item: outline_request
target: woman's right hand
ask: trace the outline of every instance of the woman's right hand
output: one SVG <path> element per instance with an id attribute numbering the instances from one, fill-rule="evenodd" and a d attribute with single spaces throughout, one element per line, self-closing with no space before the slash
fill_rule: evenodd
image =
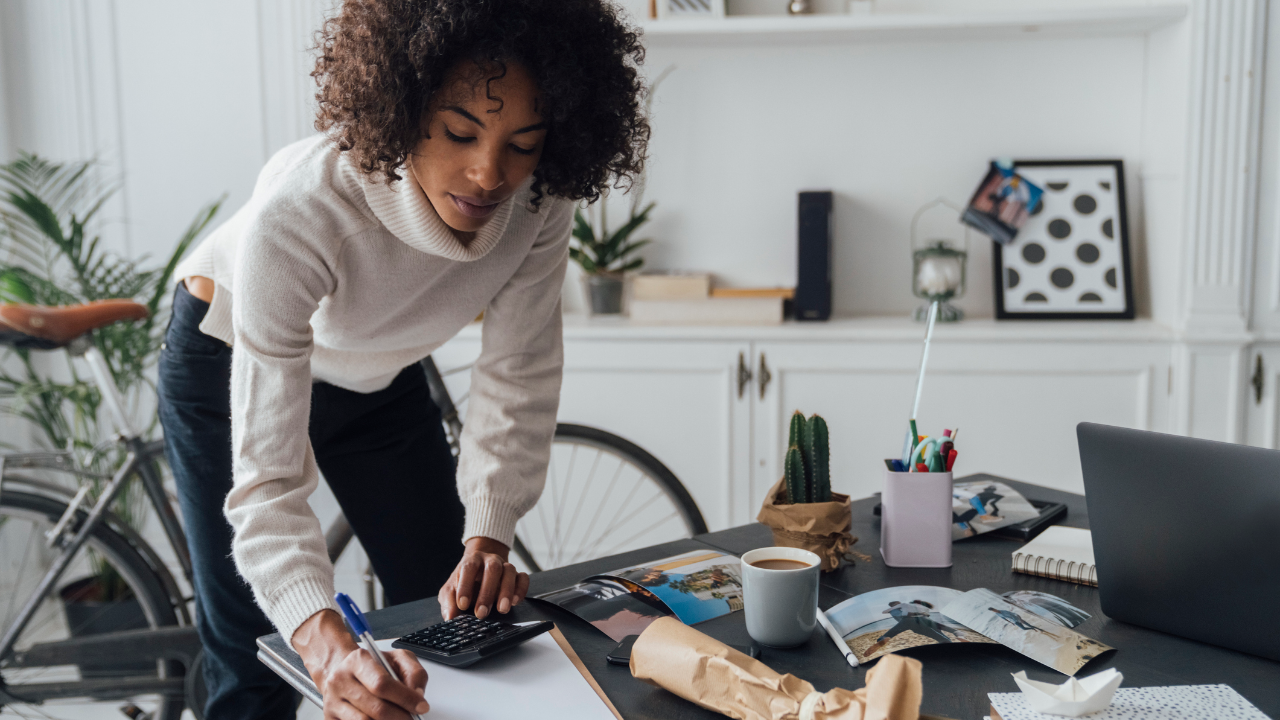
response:
<path id="1" fill-rule="evenodd" d="M 312 616 L 295 631 L 292 641 L 324 700 L 324 717 L 329 720 L 406 720 L 411 713 L 422 714 L 428 712 L 429 706 L 424 697 L 428 676 L 416 657 L 404 650 L 392 650 L 383 654 L 403 681 L 389 675 L 377 660 L 355 643 L 343 620 L 333 610 L 324 610 Z"/>

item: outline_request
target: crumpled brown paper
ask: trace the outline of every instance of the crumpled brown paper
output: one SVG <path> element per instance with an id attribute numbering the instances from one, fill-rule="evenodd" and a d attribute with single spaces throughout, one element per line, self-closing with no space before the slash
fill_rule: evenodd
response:
<path id="1" fill-rule="evenodd" d="M 705 708 L 739 720 L 917 720 L 922 699 L 921 663 L 914 659 L 889 654 L 867 673 L 867 687 L 855 690 L 836 688 L 819 695 L 810 683 L 790 674 L 780 675 L 764 664 L 670 617 L 655 620 L 638 638 L 631 653 L 630 668 L 634 677 L 667 690 Z M 802 718 L 803 705 L 809 705 L 813 714 Z"/>
<path id="2" fill-rule="evenodd" d="M 857 538 L 851 535 L 851 502 L 848 495 L 832 492 L 832 502 L 787 504 L 785 482 L 783 478 L 770 490 L 756 520 L 772 528 L 775 545 L 804 549 L 816 553 L 822 560 L 822 571 L 827 572 L 837 569 L 852 545 L 857 542 Z"/>

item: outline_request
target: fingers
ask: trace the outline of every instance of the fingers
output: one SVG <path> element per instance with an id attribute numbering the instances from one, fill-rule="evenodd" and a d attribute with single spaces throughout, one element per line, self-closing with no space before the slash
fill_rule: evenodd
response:
<path id="1" fill-rule="evenodd" d="M 521 572 L 517 576 L 515 596 L 512 602 L 513 605 L 519 605 L 526 597 L 529 587 L 530 580 L 527 573 Z"/>
<path id="2" fill-rule="evenodd" d="M 477 618 L 485 618 L 494 606 L 497 599 L 497 594 L 502 582 L 504 561 L 497 556 L 486 554 L 484 558 L 483 575 L 480 590 L 476 600 L 475 613 Z"/>
<path id="3" fill-rule="evenodd" d="M 403 719 L 410 712 L 419 714 L 427 712 L 428 706 L 421 693 L 393 676 L 375 659 L 366 651 L 359 651 L 362 657 L 355 664 L 354 674 L 362 687 L 354 688 L 347 698 L 354 706 L 377 720 Z"/>
<path id="4" fill-rule="evenodd" d="M 456 568 L 453 574 L 448 581 L 441 589 L 438 595 L 438 600 L 440 604 L 443 619 L 447 621 L 453 619 L 460 611 L 456 604 L 455 593 L 457 585 L 456 580 L 458 573 Z"/>
<path id="5" fill-rule="evenodd" d="M 471 607 L 471 601 L 475 599 L 474 590 L 480 575 L 483 571 L 481 559 L 474 555 L 465 555 L 459 565 L 458 570 L 458 581 L 456 585 L 457 603 L 457 608 L 464 611 Z"/>
<path id="6" fill-rule="evenodd" d="M 384 655 L 392 665 L 398 675 L 404 683 L 421 694 L 426 688 L 428 681 L 428 674 L 420 661 L 411 653 L 405 650 L 395 649 Z"/>
<path id="7" fill-rule="evenodd" d="M 515 568 L 511 563 L 505 563 L 503 567 L 503 573 L 496 606 L 498 612 L 504 614 L 509 612 L 514 601 L 516 581 L 518 573 Z"/>

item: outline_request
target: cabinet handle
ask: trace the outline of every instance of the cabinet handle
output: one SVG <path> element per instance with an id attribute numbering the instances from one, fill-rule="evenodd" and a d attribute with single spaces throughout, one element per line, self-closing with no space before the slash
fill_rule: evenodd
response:
<path id="1" fill-rule="evenodd" d="M 1255 370 L 1251 379 L 1251 383 L 1254 389 L 1255 399 L 1255 404 L 1261 405 L 1263 397 L 1265 379 L 1265 375 L 1262 354 L 1257 354 L 1256 359 Z"/>
<path id="2" fill-rule="evenodd" d="M 745 356 L 745 352 L 740 352 L 738 360 L 737 381 L 738 398 L 743 399 L 746 387 L 750 382 L 752 378 L 752 373 L 746 362 Z"/>
<path id="3" fill-rule="evenodd" d="M 759 376 L 760 399 L 764 400 L 767 388 L 773 376 L 768 369 L 766 361 L 765 355 L 762 351 L 760 355 Z"/>

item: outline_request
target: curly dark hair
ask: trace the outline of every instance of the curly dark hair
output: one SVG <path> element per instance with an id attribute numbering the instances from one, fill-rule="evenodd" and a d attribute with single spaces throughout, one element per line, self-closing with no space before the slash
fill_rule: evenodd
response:
<path id="1" fill-rule="evenodd" d="M 539 86 L 541 114 L 548 126 L 543 153 L 534 174 L 533 203 L 536 208 L 545 194 L 577 200 L 596 201 L 611 184 L 623 188 L 642 173 L 650 128 L 642 106 L 644 87 L 637 69 L 645 57 L 638 32 L 626 25 L 608 0 L 346 0 L 338 14 L 326 22 L 317 39 L 319 55 L 313 75 L 319 85 L 316 129 L 328 132 L 361 172 L 393 182 L 422 135 L 421 122 L 433 95 L 442 88 L 447 72 L 460 61 L 471 59 L 492 79 L 504 75 L 508 61 L 527 67 Z"/>

